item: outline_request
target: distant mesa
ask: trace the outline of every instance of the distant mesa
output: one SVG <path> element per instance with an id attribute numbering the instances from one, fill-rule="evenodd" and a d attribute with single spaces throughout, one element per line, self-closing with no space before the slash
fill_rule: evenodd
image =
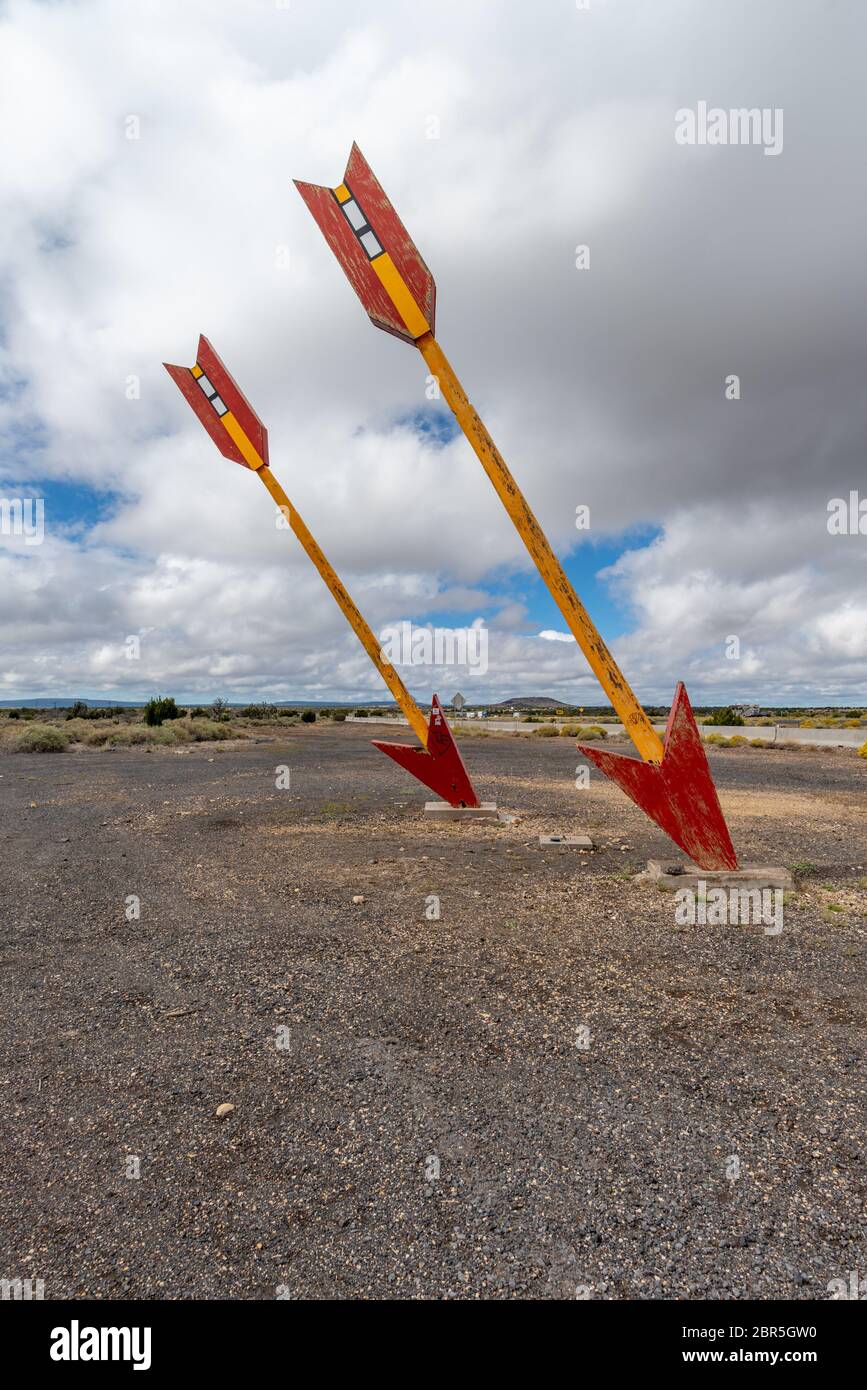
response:
<path id="1" fill-rule="evenodd" d="M 567 704 L 561 700 L 553 697 L 525 696 L 506 700 L 486 706 L 491 710 L 511 710 L 515 709 L 528 711 L 537 710 L 562 709 L 568 711 L 577 711 L 580 707 Z"/>

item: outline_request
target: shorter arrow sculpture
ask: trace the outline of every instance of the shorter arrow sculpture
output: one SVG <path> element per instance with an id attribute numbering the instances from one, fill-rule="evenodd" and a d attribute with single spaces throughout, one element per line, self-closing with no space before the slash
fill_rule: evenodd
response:
<path id="1" fill-rule="evenodd" d="M 578 644 L 644 762 L 584 750 L 701 868 L 737 868 L 737 859 L 713 785 L 707 760 L 683 687 L 679 685 L 664 745 L 573 587 L 516 482 L 435 337 L 436 285 L 432 274 L 357 145 L 353 144 L 343 177 L 337 188 L 295 181 L 298 190 L 373 323 L 377 327 L 417 347 L 467 439 L 483 467 Z"/>
<path id="2" fill-rule="evenodd" d="M 270 468 L 267 430 L 208 340 L 201 335 L 196 364 L 192 369 L 165 363 L 164 365 L 223 456 L 258 474 L 350 624 L 422 744 L 422 748 L 377 741 L 373 744 L 453 807 L 479 807 L 479 801 L 436 694 L 433 698 L 429 722 L 403 683 L 394 667 L 383 658 L 379 642 Z"/>

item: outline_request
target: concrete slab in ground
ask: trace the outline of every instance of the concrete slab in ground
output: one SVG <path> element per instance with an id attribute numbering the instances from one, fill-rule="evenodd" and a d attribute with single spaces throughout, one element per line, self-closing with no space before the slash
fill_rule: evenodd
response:
<path id="1" fill-rule="evenodd" d="M 649 859 L 645 871 L 636 876 L 635 881 L 641 883 L 652 883 L 665 890 L 674 891 L 684 888 L 696 888 L 700 881 L 714 887 L 740 887 L 793 889 L 794 881 L 791 872 L 781 865 L 744 865 L 738 870 L 711 871 L 702 869 L 689 861 L 665 861 Z"/>
<path id="2" fill-rule="evenodd" d="M 540 847 L 564 847 L 591 850 L 595 847 L 592 839 L 585 835 L 540 835 L 539 840 Z"/>
<path id="3" fill-rule="evenodd" d="M 443 801 L 426 802 L 424 812 L 425 818 L 443 821 L 462 821 L 499 820 L 501 817 L 495 802 L 483 802 L 477 807 L 453 807 Z"/>

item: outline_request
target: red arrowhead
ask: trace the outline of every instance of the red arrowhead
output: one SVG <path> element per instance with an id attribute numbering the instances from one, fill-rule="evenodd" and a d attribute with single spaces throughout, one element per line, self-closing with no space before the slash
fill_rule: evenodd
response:
<path id="1" fill-rule="evenodd" d="M 737 859 L 712 779 L 705 751 L 683 682 L 678 682 L 666 730 L 663 762 L 657 765 L 581 744 L 576 745 L 674 840 L 699 867 L 709 870 L 737 869 Z"/>
<path id="2" fill-rule="evenodd" d="M 427 750 L 401 744 L 373 741 L 373 745 L 385 753 L 452 806 L 478 807 L 480 802 L 472 784 L 437 697 L 433 695 L 432 701 Z"/>

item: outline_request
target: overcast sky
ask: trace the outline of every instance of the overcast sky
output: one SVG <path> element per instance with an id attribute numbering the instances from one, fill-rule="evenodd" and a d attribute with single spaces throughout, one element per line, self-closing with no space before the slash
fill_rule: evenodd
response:
<path id="1" fill-rule="evenodd" d="M 275 527 L 273 505 L 254 476 L 221 458 L 160 364 L 193 364 L 199 331 L 207 334 L 269 427 L 272 467 L 377 632 L 397 620 L 489 629 L 488 673 L 410 667 L 402 673 L 418 696 L 550 694 L 582 704 L 605 700 L 565 627 L 470 448 L 425 393 L 425 366 L 415 349 L 372 328 L 294 187 L 293 177 L 336 186 L 355 138 L 432 269 L 438 285 L 438 337 L 640 698 L 666 703 L 681 677 L 695 702 L 867 703 L 867 535 L 829 535 L 828 500 L 867 492 L 867 298 L 863 79 L 867 10 L 858 0 L 592 0 L 585 11 L 572 0 L 439 0 L 436 5 L 338 0 L 16 1 L 0 5 L 0 447 L 0 498 L 45 497 L 45 540 L 0 534 L 0 698 L 61 695 L 377 699 L 384 687 L 292 535 Z M 699 106 L 780 110 L 782 147 L 678 144 L 675 112 Z M 575 530 L 576 506 L 590 507 L 590 530 Z M 576 246 L 588 245 L 590 269 L 576 269 Z M 740 400 L 725 398 L 729 375 L 740 377 Z M 140 659 L 125 657 L 128 636 L 140 636 Z"/>

